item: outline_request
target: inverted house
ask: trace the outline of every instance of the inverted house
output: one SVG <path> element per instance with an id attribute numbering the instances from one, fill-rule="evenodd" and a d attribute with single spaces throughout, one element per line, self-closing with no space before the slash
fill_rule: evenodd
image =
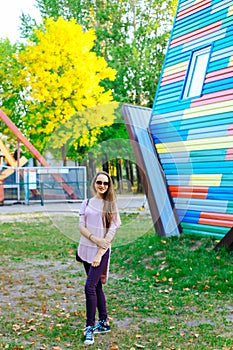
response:
<path id="1" fill-rule="evenodd" d="M 145 128 L 151 141 L 149 148 L 154 147 L 154 160 L 161 169 L 167 191 L 163 193 L 164 198 L 152 191 L 153 199 L 148 197 L 150 210 L 165 214 L 159 217 L 160 223 L 156 228 L 158 233 L 162 235 L 177 234 L 181 232 L 212 236 L 218 238 L 223 237 L 233 226 L 233 1 L 225 0 L 190 0 L 186 1 L 180 0 L 178 6 L 160 80 L 152 109 Z M 151 164 L 152 159 L 144 159 L 145 187 L 149 177 L 151 187 L 161 186 L 156 173 Z M 134 115 L 140 116 L 141 108 L 128 105 L 123 105 L 124 120 L 130 115 L 131 140 L 133 140 L 134 120 Z M 145 153 L 145 145 L 141 144 L 136 134 L 136 139 L 139 149 L 143 148 Z M 158 209 L 162 200 L 164 200 L 163 213 Z M 172 225 L 172 230 L 166 228 L 168 220 Z M 143 158 L 142 153 L 135 157 Z M 137 108 L 137 113 L 132 109 Z"/>

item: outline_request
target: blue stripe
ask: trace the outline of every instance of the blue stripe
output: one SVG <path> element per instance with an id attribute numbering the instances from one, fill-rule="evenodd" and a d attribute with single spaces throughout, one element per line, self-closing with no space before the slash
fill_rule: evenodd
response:
<path id="1" fill-rule="evenodd" d="M 213 163 L 214 161 L 219 162 L 224 162 L 225 164 L 226 150 L 205 150 L 203 151 L 181 152 L 170 153 L 160 154 L 160 158 L 162 162 L 162 164 L 177 163 L 186 163 L 190 166 L 191 166 L 195 163 L 205 162 L 208 160 Z"/>
<path id="2" fill-rule="evenodd" d="M 188 16 L 188 22 L 184 25 L 186 26 L 180 25 L 180 20 L 175 27 L 173 38 L 174 39 L 193 32 L 199 29 L 203 28 L 208 25 L 214 24 L 215 22 L 219 20 L 219 17 L 224 17 L 227 15 L 227 11 L 223 10 L 216 14 L 210 15 L 210 7 L 205 9 L 204 8 L 202 15 L 195 16 L 194 15 Z M 193 20 L 192 22 L 191 16 L 194 16 Z"/>
<path id="3" fill-rule="evenodd" d="M 150 129 L 153 134 L 156 133 L 174 133 L 174 132 L 178 133 L 177 128 L 177 126 L 182 122 L 180 121 L 178 122 L 177 122 L 175 126 L 171 123 L 162 123 L 157 125 L 153 124 Z"/>
<path id="4" fill-rule="evenodd" d="M 187 128 L 191 130 L 200 127 L 207 127 L 216 126 L 224 124 L 230 125 L 229 124 L 233 123 L 233 113 L 231 112 L 225 112 L 227 113 L 223 113 L 215 114 L 211 115 L 211 120 L 209 120 L 206 116 L 202 116 L 198 117 L 194 120 L 191 118 L 185 120 L 181 120 L 180 123 L 180 130 L 185 129 Z M 175 123 L 174 125 L 173 123 L 174 127 L 176 127 Z"/>
<path id="5" fill-rule="evenodd" d="M 173 175 L 184 174 L 188 175 L 197 174 L 229 174 L 232 170 L 233 165 L 233 161 L 222 161 L 224 162 L 219 161 L 216 167 L 216 161 L 210 162 L 206 158 L 204 161 L 200 162 L 195 162 L 181 163 L 175 162 L 177 163 L 164 163 L 163 166 L 166 175 Z M 222 181 L 224 180 L 223 178 Z"/>
<path id="6" fill-rule="evenodd" d="M 179 210 L 181 209 L 177 210 L 177 212 L 180 218 L 181 217 L 192 217 L 197 219 L 198 221 L 200 217 L 200 211 L 183 210 Z"/>
<path id="7" fill-rule="evenodd" d="M 162 114 L 162 118 L 164 118 L 165 117 L 164 114 L 166 114 L 166 119 L 167 118 L 169 119 L 168 117 L 168 113 L 176 111 L 182 111 L 190 107 L 191 101 L 189 100 L 183 100 L 179 101 L 176 101 L 176 103 L 168 103 L 164 104 L 159 108 L 156 104 L 156 109 L 155 113 L 160 114 Z M 173 84 L 169 85 L 172 86 L 172 85 Z M 182 114 L 183 116 L 183 113 Z"/>
<path id="8" fill-rule="evenodd" d="M 180 3 L 179 10 L 183 10 L 193 5 L 194 4 L 194 0 L 181 0 Z"/>
<path id="9" fill-rule="evenodd" d="M 220 187 L 216 187 L 210 186 L 208 192 L 209 193 L 213 194 L 218 193 L 219 193 L 220 190 L 223 194 L 229 194 L 233 195 L 233 187 L 231 188 L 222 186 Z"/>
<path id="10" fill-rule="evenodd" d="M 203 90 L 203 95 L 209 93 L 221 91 L 223 91 L 226 89 L 233 88 L 233 76 L 232 78 L 228 78 L 220 80 L 215 81 L 208 83 L 205 84 Z"/>
<path id="11" fill-rule="evenodd" d="M 178 209 L 189 210 L 206 211 L 215 212 L 226 213 L 227 208 L 229 202 L 225 200 L 225 201 L 203 199 L 195 198 L 178 198 L 174 197 L 174 200 Z"/>
<path id="12" fill-rule="evenodd" d="M 183 18 L 179 19 L 177 19 L 175 24 L 175 28 L 176 29 L 180 27 L 184 27 L 188 24 L 186 22 L 190 23 L 191 22 L 196 22 L 194 21 L 198 18 L 197 17 L 201 20 L 205 18 L 210 18 L 211 6 L 209 6 L 194 13 Z M 174 34 L 175 32 L 175 30 L 174 29 Z"/>
<path id="13" fill-rule="evenodd" d="M 214 193 L 214 194 L 212 193 L 208 194 L 206 198 L 208 199 L 223 200 L 228 200 L 233 201 L 233 194 L 229 194 L 223 193 L 221 191 L 221 187 L 218 188 L 220 189 L 219 193 Z"/>
<path id="14" fill-rule="evenodd" d="M 232 112 L 222 113 L 210 115 L 212 120 L 208 120 L 205 116 L 200 116 L 199 118 L 195 118 L 195 124 L 193 119 L 192 118 L 186 119 L 181 119 L 182 117 L 178 111 L 176 115 L 180 118 L 177 120 L 170 121 L 164 122 L 160 122 L 158 119 L 156 120 L 157 115 L 154 115 L 154 118 L 153 123 L 150 127 L 150 129 L 152 133 L 156 133 L 158 131 L 156 130 L 164 129 L 165 132 L 179 132 L 179 130 L 186 130 L 186 129 L 190 130 L 198 128 L 210 127 L 214 126 L 223 125 L 228 125 L 232 123 L 233 123 L 233 116 Z M 170 114 L 173 118 L 176 114 Z M 169 119 L 169 117 L 166 118 Z"/>
<path id="15" fill-rule="evenodd" d="M 218 59 L 220 55 L 220 58 L 230 57 L 232 53 L 233 49 L 233 45 L 230 45 L 230 43 L 223 40 L 220 40 L 217 45 L 214 45 L 212 53 L 210 60 L 210 64 Z"/>
<path id="16" fill-rule="evenodd" d="M 165 134 L 162 132 L 160 133 L 157 129 L 156 135 L 157 136 L 153 135 L 153 139 L 155 144 L 167 142 L 171 142 L 182 141 L 187 140 L 188 132 L 188 130 L 185 130 L 179 133 L 176 132 L 178 131 L 173 131 L 173 134 Z"/>
<path id="17" fill-rule="evenodd" d="M 219 149 L 217 150 L 213 149 L 211 150 L 207 150 L 191 151 L 190 153 L 190 157 L 194 159 L 200 157 L 207 157 L 207 158 L 212 156 L 221 157 L 225 158 L 226 154 L 226 149 Z"/>
<path id="18" fill-rule="evenodd" d="M 216 71 L 220 69 L 227 68 L 229 63 L 230 57 L 230 55 L 227 56 L 229 57 L 221 58 L 218 57 L 218 60 L 214 61 L 213 62 L 209 64 L 207 73 L 214 71 Z"/>
<path id="19" fill-rule="evenodd" d="M 215 40 L 218 40 L 225 37 L 226 33 L 226 29 L 222 29 L 218 31 L 213 33 L 208 34 L 202 37 L 191 41 L 182 45 L 182 53 L 188 51 L 195 49 L 198 49 L 198 47 L 213 44 L 211 43 Z"/>
<path id="20" fill-rule="evenodd" d="M 175 64 L 177 64 L 190 59 L 191 55 L 191 53 L 189 52 L 182 52 L 182 45 L 180 45 L 169 49 L 166 59 L 166 64 L 165 68 L 172 66 Z"/>

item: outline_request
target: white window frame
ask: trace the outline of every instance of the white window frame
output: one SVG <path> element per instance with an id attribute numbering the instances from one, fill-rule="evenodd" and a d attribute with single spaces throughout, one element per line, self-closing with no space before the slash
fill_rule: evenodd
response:
<path id="1" fill-rule="evenodd" d="M 211 45 L 207 47 L 203 48 L 193 52 L 191 58 L 188 71 L 186 76 L 182 99 L 186 99 L 195 97 L 199 97 L 201 94 L 203 85 L 210 56 L 211 49 Z"/>

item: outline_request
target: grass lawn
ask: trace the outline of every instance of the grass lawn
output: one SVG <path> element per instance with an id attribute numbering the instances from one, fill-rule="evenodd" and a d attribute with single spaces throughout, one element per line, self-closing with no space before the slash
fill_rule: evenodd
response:
<path id="1" fill-rule="evenodd" d="M 122 224 L 113 245 L 111 259 L 110 278 L 105 288 L 112 332 L 105 335 L 96 335 L 94 345 L 88 347 L 95 350 L 180 349 L 233 349 L 233 253 L 223 249 L 216 252 L 214 248 L 217 242 L 209 238 L 202 238 L 184 235 L 164 239 L 154 233 L 150 215 L 121 214 Z M 0 349 L 77 350 L 88 348 L 83 345 L 83 328 L 85 324 L 85 299 L 83 290 L 85 281 L 83 267 L 75 261 L 75 251 L 79 237 L 77 230 L 77 217 L 61 215 L 51 217 L 41 214 L 24 217 L 9 215 L 10 221 L 0 225 L 1 258 L 0 301 Z"/>

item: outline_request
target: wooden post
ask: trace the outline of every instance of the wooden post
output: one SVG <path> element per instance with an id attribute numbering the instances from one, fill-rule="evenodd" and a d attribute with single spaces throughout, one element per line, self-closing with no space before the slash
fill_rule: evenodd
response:
<path id="1" fill-rule="evenodd" d="M 4 181 L 2 180 L 0 180 L 0 205 L 3 205 L 4 201 Z"/>
<path id="2" fill-rule="evenodd" d="M 217 250 L 222 247 L 225 247 L 231 250 L 233 249 L 233 226 L 222 239 L 215 247 L 214 249 Z"/>

